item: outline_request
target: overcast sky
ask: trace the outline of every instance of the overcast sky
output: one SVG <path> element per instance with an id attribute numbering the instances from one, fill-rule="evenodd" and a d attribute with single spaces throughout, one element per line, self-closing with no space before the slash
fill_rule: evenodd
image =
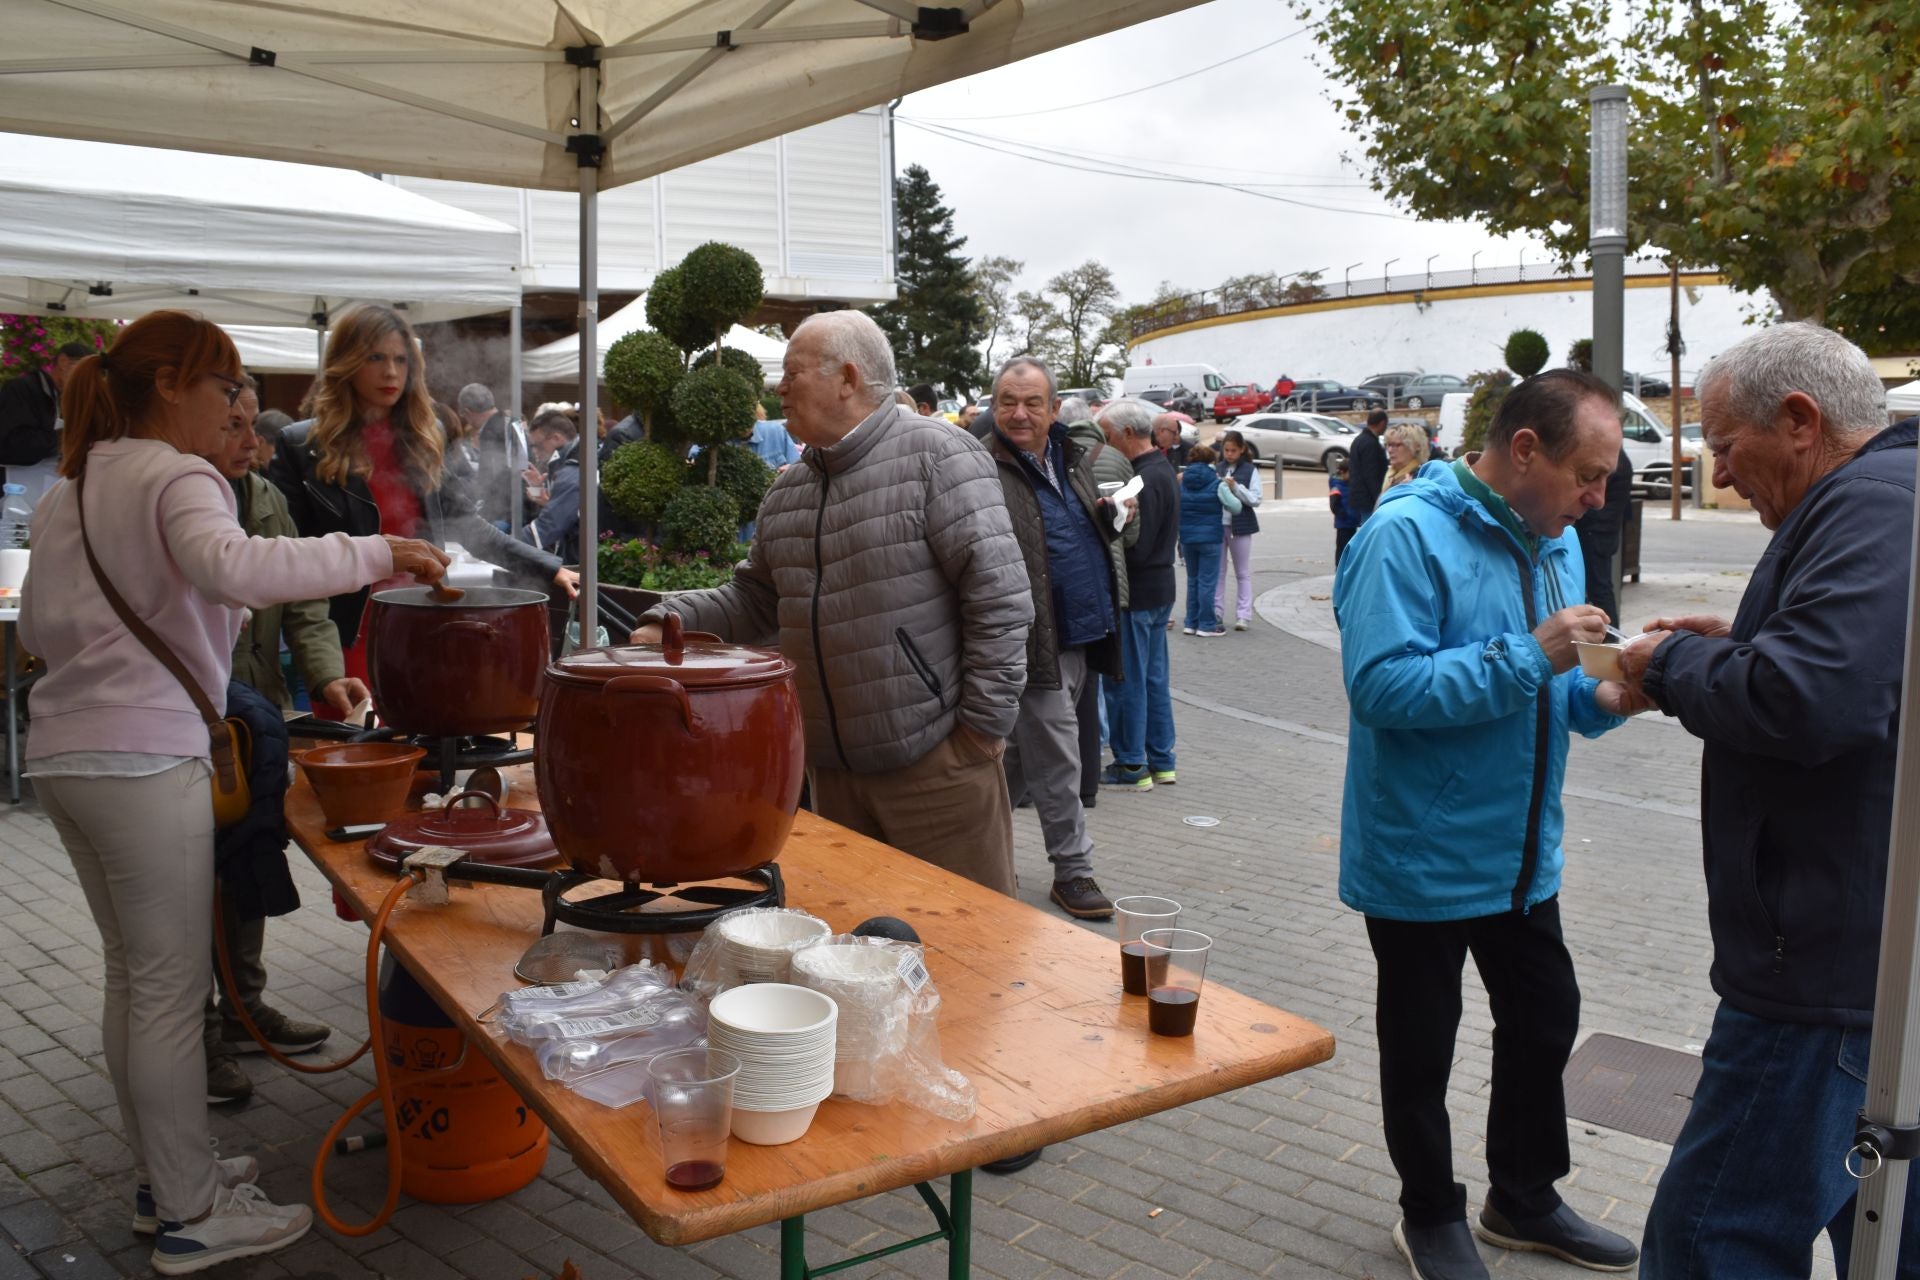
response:
<path id="1" fill-rule="evenodd" d="M 1433 269 L 1466 268 L 1477 249 L 1480 267 L 1515 263 L 1526 240 L 1492 237 L 1469 223 L 1423 223 L 1398 212 L 1367 186 L 1364 167 L 1341 159 L 1361 149 L 1328 99 L 1329 81 L 1315 68 L 1313 39 L 1283 0 L 1215 0 L 1192 9 L 908 97 L 897 110 L 897 165 L 922 164 L 941 187 L 971 256 L 1002 255 L 1025 261 L 1027 287 L 1093 256 L 1111 267 L 1126 303 L 1146 301 L 1163 278 L 1196 290 L 1245 272 L 1321 269 L 1336 286 L 1352 262 L 1354 280 L 1380 277 L 1386 259 L 1399 257 L 1392 274 L 1419 273 L 1434 253 Z M 1244 185 L 1317 208 L 1211 187 L 1110 176 L 1119 166 Z M 1050 148 L 1046 160 L 1021 159 L 1002 150 Z M 1209 72 L 1200 69 L 1275 41 L 1281 42 Z M 950 132 L 945 137 L 907 123 L 916 119 Z M 1545 263 L 1544 249 L 1527 247 L 1527 261 Z"/>

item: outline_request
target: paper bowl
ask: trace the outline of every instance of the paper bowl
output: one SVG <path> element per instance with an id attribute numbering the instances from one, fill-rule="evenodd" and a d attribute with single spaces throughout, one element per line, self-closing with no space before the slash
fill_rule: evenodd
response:
<path id="1" fill-rule="evenodd" d="M 797 912 L 783 913 L 769 911 L 741 914 L 724 918 L 717 925 L 726 959 L 742 982 L 753 983 L 785 983 L 790 976 L 792 955 L 795 951 L 831 934 L 831 928 L 825 922 Z"/>
<path id="2" fill-rule="evenodd" d="M 830 997 L 807 988 L 781 983 L 760 983 L 729 990 L 714 998 L 709 1009 L 710 1022 L 722 1023 L 730 1032 L 747 1033 L 748 1037 L 766 1037 L 775 1041 L 807 1033 L 819 1033 L 837 1020 L 837 1007 Z"/>
<path id="3" fill-rule="evenodd" d="M 1619 681 L 1625 679 L 1620 659 L 1625 645 L 1575 642 L 1581 668 L 1584 674 L 1597 679 Z"/>
<path id="4" fill-rule="evenodd" d="M 819 1102 L 790 1109 L 774 1111 L 756 1111 L 744 1108 L 736 1101 L 732 1111 L 731 1130 L 732 1136 L 750 1144 L 761 1145 L 779 1145 L 795 1141 L 805 1134 L 818 1110 Z"/>

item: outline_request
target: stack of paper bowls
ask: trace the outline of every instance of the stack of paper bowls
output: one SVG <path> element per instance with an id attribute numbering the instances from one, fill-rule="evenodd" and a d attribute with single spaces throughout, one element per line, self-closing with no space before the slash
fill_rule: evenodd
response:
<path id="1" fill-rule="evenodd" d="M 741 983 L 786 983 L 789 979 L 791 957 L 795 950 L 830 935 L 831 929 L 825 922 L 802 912 L 782 909 L 767 909 L 739 912 L 722 918 L 715 926 L 720 936 L 725 965 Z"/>
<path id="2" fill-rule="evenodd" d="M 909 1003 L 900 965 L 910 953 L 897 948 L 860 943 L 813 946 L 793 955 L 795 983 L 831 996 L 839 1010 L 834 1092 L 864 1101 L 878 1090 L 886 1061 L 904 1050 L 908 1028 Z"/>
<path id="3" fill-rule="evenodd" d="M 734 1085 L 731 1134 L 751 1144 L 776 1145 L 796 1140 L 806 1132 L 821 1102 L 834 1091 L 835 1048 L 838 1013 L 834 1000 L 819 992 L 783 983 L 758 983 L 731 989 L 714 998 L 709 1009 L 709 1044 L 736 1055 L 742 1064 Z"/>

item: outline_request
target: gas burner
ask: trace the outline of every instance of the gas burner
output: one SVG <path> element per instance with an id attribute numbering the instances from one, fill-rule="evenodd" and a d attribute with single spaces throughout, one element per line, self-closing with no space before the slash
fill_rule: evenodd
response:
<path id="1" fill-rule="evenodd" d="M 685 884 L 623 885 L 575 870 L 552 871 L 461 861 L 448 868 L 446 879 L 535 889 L 540 890 L 545 911 L 541 937 L 553 934 L 557 922 L 599 933 L 650 935 L 698 932 L 726 913 L 743 908 L 784 906 L 784 883 L 777 864 L 769 862 L 718 881 Z M 583 886 L 615 884 L 613 889 L 584 897 L 574 895 Z M 650 909 L 655 904 L 679 904 Z"/>
<path id="2" fill-rule="evenodd" d="M 485 736 L 444 738 L 410 735 L 388 725 L 355 733 L 350 740 L 367 742 L 404 741 L 426 749 L 429 766 L 438 768 L 440 789 L 444 794 L 452 789 L 455 774 L 484 767 L 502 768 L 531 762 L 534 758 L 534 747 L 518 747 L 511 737 Z"/>

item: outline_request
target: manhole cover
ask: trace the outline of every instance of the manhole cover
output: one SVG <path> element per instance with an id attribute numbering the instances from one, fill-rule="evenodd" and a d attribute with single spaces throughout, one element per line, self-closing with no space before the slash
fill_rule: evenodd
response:
<path id="1" fill-rule="evenodd" d="M 1185 824 L 1193 827 L 1204 828 L 1216 827 L 1221 823 L 1217 817 L 1196 815 L 1183 818 Z"/>
<path id="2" fill-rule="evenodd" d="M 1572 1055 L 1563 1075 L 1568 1116 L 1670 1145 L 1676 1138 L 1687 1115 L 1701 1074 L 1701 1059 L 1688 1053 L 1610 1035 L 1594 1034 Z"/>

